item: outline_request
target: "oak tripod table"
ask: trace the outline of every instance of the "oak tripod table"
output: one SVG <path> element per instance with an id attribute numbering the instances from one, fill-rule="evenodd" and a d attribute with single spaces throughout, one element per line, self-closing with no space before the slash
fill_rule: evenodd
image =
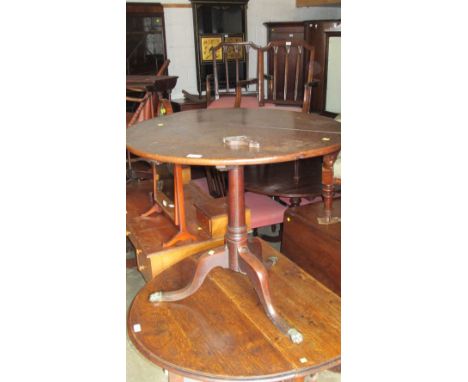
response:
<path id="1" fill-rule="evenodd" d="M 228 225 L 224 246 L 204 253 L 199 257 L 193 278 L 185 287 L 174 291 L 158 290 L 150 294 L 148 305 L 152 303 L 180 301 L 194 294 L 201 286 L 212 269 L 219 267 L 247 275 L 252 284 L 269 319 L 281 332 L 289 337 L 293 343 L 298 344 L 303 341 L 303 336 L 297 329 L 278 314 L 272 302 L 269 284 L 268 268 L 275 265 L 275 258 L 263 262 L 262 247 L 259 239 L 248 240 L 245 218 L 244 189 L 244 166 L 262 164 L 283 162 L 318 156 L 324 156 L 323 174 L 324 219 L 330 218 L 333 192 L 333 174 L 331 169 L 341 146 L 341 128 L 338 122 L 321 116 L 288 111 L 256 109 L 212 109 L 189 111 L 170 115 L 161 120 L 147 120 L 127 131 L 127 149 L 138 156 L 162 162 L 190 165 L 213 166 L 228 171 Z"/>

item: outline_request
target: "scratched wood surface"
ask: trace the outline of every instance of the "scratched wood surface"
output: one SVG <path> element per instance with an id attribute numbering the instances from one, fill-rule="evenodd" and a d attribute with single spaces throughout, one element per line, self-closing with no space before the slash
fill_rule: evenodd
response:
<path id="1" fill-rule="evenodd" d="M 266 243 L 261 241 L 264 259 L 270 256 L 277 256 L 280 261 L 268 272 L 273 302 L 278 312 L 305 336 L 302 344 L 294 344 L 272 324 L 266 315 L 251 284 L 245 275 L 218 268 L 211 271 L 201 288 L 193 295 L 179 302 L 148 303 L 149 293 L 160 290 L 173 290 L 183 287 L 191 279 L 198 254 L 186 259 L 157 276 L 140 291 L 133 302 L 128 318 L 128 330 L 131 340 L 143 355 L 156 364 L 176 374 L 201 380 L 252 380 L 273 381 L 308 375 L 340 364 L 340 298 Z M 141 331 L 134 330 L 136 324 L 140 325 Z"/>
<path id="2" fill-rule="evenodd" d="M 331 119 L 320 115 L 268 109 L 210 109 L 208 110 L 193 110 L 181 113 L 176 113 L 160 118 L 145 121 L 127 130 L 127 148 L 136 155 L 164 162 L 194 165 L 238 165 L 274 163 L 324 155 L 341 150 L 341 124 Z M 260 144 L 260 148 L 251 148 L 244 146 L 233 148 L 223 143 L 223 137 L 246 136 Z"/>

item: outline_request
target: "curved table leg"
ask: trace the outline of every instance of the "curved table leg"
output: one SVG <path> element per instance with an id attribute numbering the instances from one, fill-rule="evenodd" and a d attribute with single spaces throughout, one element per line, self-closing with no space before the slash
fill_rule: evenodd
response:
<path id="1" fill-rule="evenodd" d="M 201 256 L 198 261 L 192 281 L 185 287 L 176 291 L 169 291 L 167 292 L 159 291 L 152 293 L 149 297 L 149 302 L 177 301 L 188 297 L 197 291 L 210 271 L 216 267 L 229 268 L 229 259 L 228 252 L 225 247 L 221 247 L 214 250 L 211 250 Z"/>
<path id="2" fill-rule="evenodd" d="M 140 215 L 140 217 L 147 217 L 153 214 L 154 213 L 162 213 L 162 208 L 156 203 L 154 203 L 147 211 Z"/>
<path id="3" fill-rule="evenodd" d="M 293 343 L 300 343 L 304 340 L 302 334 L 288 324 L 276 311 L 272 303 L 269 286 L 267 269 L 257 256 L 250 251 L 248 247 L 241 247 L 238 249 L 240 269 L 247 274 L 254 287 L 267 315 L 273 323 L 280 331 L 289 336 Z"/>

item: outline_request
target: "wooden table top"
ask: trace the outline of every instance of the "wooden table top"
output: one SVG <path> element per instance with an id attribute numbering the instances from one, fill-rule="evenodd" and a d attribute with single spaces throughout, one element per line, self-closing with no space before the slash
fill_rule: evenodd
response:
<path id="1" fill-rule="evenodd" d="M 159 290 L 174 290 L 183 287 L 192 277 L 198 254 L 186 259 L 157 276 L 140 291 L 133 302 L 128 315 L 128 331 L 130 339 L 144 356 L 159 366 L 179 375 L 204 381 L 227 380 L 273 381 L 308 375 L 336 366 L 341 363 L 340 326 L 340 298 L 266 243 L 260 240 L 264 259 L 270 256 L 278 256 L 278 262 L 269 271 L 270 288 L 273 302 L 279 314 L 304 335 L 304 342 L 295 345 L 286 335 L 281 333 L 267 317 L 247 276 L 225 269 L 217 268 L 211 271 L 198 291 L 190 297 L 178 302 L 148 303 L 150 293 Z"/>
<path id="2" fill-rule="evenodd" d="M 211 109 L 195 110 L 177 113 L 139 123 L 127 131 L 127 149 L 138 156 L 165 162 L 193 165 L 245 165 L 283 162 L 298 159 L 324 155 L 341 150 L 341 124 L 330 118 L 317 115 L 270 109 L 231 109 Z M 233 148 L 223 143 L 223 137 L 245 136 L 259 143 L 259 148 L 244 146 Z"/>
<path id="3" fill-rule="evenodd" d="M 126 86 L 129 87 L 139 88 L 140 87 L 153 87 L 154 85 L 156 91 L 161 91 L 161 92 L 173 89 L 177 82 L 178 76 L 168 76 L 160 75 L 162 76 L 150 75 L 126 75 Z"/>

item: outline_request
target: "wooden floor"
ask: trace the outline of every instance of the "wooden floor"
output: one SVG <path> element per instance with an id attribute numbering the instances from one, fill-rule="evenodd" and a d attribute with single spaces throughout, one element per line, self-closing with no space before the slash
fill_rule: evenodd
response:
<path id="1" fill-rule="evenodd" d="M 172 220 L 163 214 L 155 214 L 149 217 L 140 217 L 151 205 L 150 193 L 152 189 L 152 184 L 150 181 L 132 182 L 127 185 L 126 214 L 127 236 L 135 247 L 138 268 L 148 282 L 153 277 L 185 257 L 223 244 L 223 238 L 212 239 L 207 232 L 199 226 L 195 216 L 194 202 L 208 201 L 212 198 L 207 195 L 195 185 L 191 183 L 184 185 L 187 226 L 190 232 L 196 236 L 196 241 L 179 242 L 172 248 L 163 249 L 162 244 L 175 235 L 178 231 Z"/>

